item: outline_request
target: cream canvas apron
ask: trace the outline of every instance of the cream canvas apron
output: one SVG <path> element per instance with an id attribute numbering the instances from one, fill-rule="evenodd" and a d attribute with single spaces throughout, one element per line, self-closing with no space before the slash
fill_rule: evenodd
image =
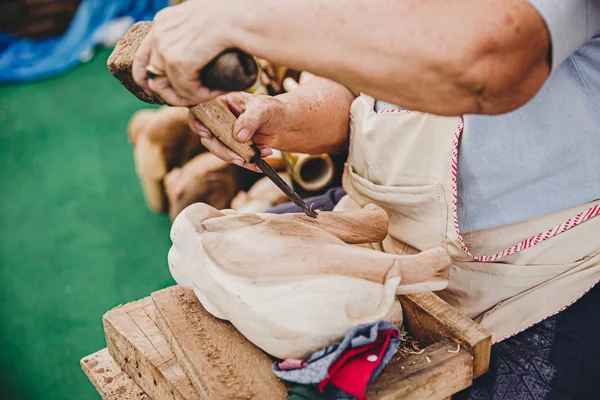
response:
<path id="1" fill-rule="evenodd" d="M 373 99 L 363 95 L 357 98 L 351 106 L 350 154 L 344 174 L 343 185 L 348 194 L 337 206 L 335 210 L 352 210 L 372 202 L 384 208 L 390 216 L 389 236 L 381 243 L 373 245 L 376 249 L 390 253 L 409 254 L 442 245 L 449 253 L 453 260 L 448 288 L 437 293 L 443 299 L 477 321 L 492 333 L 494 343 L 507 338 L 566 308 L 584 294 L 600 280 L 600 217 L 600 200 L 557 213 L 515 224 L 461 235 L 456 213 L 456 175 L 459 146 L 463 123 L 461 117 L 443 117 L 403 110 L 386 110 L 375 112 Z"/>

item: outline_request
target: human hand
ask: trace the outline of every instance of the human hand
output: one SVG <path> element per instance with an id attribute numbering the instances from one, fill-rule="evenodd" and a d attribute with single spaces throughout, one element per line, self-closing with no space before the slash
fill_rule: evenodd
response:
<path id="1" fill-rule="evenodd" d="M 281 150 L 289 150 L 291 146 L 297 145 L 297 141 L 290 137 L 289 133 L 293 131 L 287 122 L 289 121 L 288 104 L 275 97 L 249 94 L 244 92 L 236 92 L 225 95 L 220 98 L 229 108 L 237 118 L 232 132 L 237 141 L 244 142 L 252 139 L 261 151 L 261 157 L 266 157 L 272 154 L 272 147 Z M 222 143 L 190 112 L 189 121 L 191 129 L 201 136 L 202 143 L 212 153 L 223 160 L 257 172 L 261 171 L 253 164 L 248 164 L 238 155 Z"/>
<path id="2" fill-rule="evenodd" d="M 200 72 L 204 66 L 224 50 L 234 46 L 228 36 L 232 30 L 228 22 L 233 10 L 239 9 L 231 4 L 233 0 L 222 2 L 212 2 L 208 6 L 204 0 L 194 0 L 166 8 L 156 14 L 151 29 L 142 42 L 136 54 L 132 69 L 132 74 L 135 81 L 149 95 L 157 94 L 165 103 L 175 106 L 189 106 L 201 103 L 223 94 L 225 92 L 207 89 L 199 80 Z M 164 73 L 152 79 L 147 78 L 147 66 Z"/>

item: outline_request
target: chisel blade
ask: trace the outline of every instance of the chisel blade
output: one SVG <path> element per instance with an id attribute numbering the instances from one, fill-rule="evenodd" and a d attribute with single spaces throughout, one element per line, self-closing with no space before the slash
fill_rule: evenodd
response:
<path id="1" fill-rule="evenodd" d="M 259 158 L 255 163 L 256 166 L 288 196 L 292 202 L 298 206 L 308 217 L 316 218 L 318 214 L 307 205 L 302 199 L 277 173 L 267 162 Z"/>

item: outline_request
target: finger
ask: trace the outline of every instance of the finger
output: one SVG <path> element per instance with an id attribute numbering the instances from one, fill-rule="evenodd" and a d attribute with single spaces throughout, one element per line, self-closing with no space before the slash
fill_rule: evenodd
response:
<path id="1" fill-rule="evenodd" d="M 175 58 L 169 57 L 165 57 L 165 65 L 167 76 L 169 76 L 170 83 L 173 90 L 178 96 L 189 100 L 194 104 L 198 104 L 219 96 L 226 93 L 218 90 L 211 90 L 203 85 L 199 79 L 200 73 L 197 65 L 189 64 Z"/>
<path id="2" fill-rule="evenodd" d="M 204 138 L 210 138 L 213 136 L 211 131 L 197 119 L 191 111 L 189 111 L 188 116 L 189 124 L 192 131 Z"/>
<path id="3" fill-rule="evenodd" d="M 239 166 L 246 166 L 247 163 L 238 155 L 218 140 L 218 139 L 214 138 L 201 138 L 202 144 L 213 154 L 224 161 L 235 164 Z"/>
<path id="4" fill-rule="evenodd" d="M 250 94 L 243 92 L 234 92 L 226 95 L 222 97 L 222 99 L 230 109 L 235 116 L 237 117 L 243 113 L 246 109 L 247 101 L 251 98 Z"/>
<path id="5" fill-rule="evenodd" d="M 170 83 L 168 73 L 164 76 L 159 76 L 148 80 L 148 85 L 151 91 L 155 93 L 167 104 L 174 106 L 189 106 L 194 104 L 193 100 L 181 97 L 174 92 Z M 164 62 L 163 60 L 157 52 L 153 51 L 150 56 L 149 63 L 151 65 L 160 71 L 165 71 Z"/>
<path id="6" fill-rule="evenodd" d="M 261 158 L 263 158 L 271 156 L 273 153 L 272 149 L 269 147 L 265 145 L 260 145 L 256 146 L 259 148 L 261 154 Z"/>
<path id="7" fill-rule="evenodd" d="M 143 40 L 135 54 L 135 55 L 132 67 L 132 76 L 134 80 L 144 91 L 144 92 L 150 96 L 153 94 L 149 87 L 147 78 L 146 73 L 146 68 L 149 62 L 151 53 L 151 32 L 149 32 Z"/>
<path id="8" fill-rule="evenodd" d="M 268 119 L 268 109 L 261 100 L 254 98 L 247 102 L 245 111 L 239 116 L 234 125 L 234 136 L 238 142 L 245 142 L 249 140 Z"/>
<path id="9" fill-rule="evenodd" d="M 176 93 L 182 97 L 194 100 L 197 97 L 208 97 L 210 93 L 210 90 L 202 85 L 199 79 L 199 71 L 193 66 L 187 66 L 176 62 L 170 62 L 168 58 L 165 66 L 167 74 L 170 78 L 171 86 Z"/>
<path id="10" fill-rule="evenodd" d="M 263 174 L 263 171 L 254 164 L 246 164 L 244 167 L 249 170 L 259 173 Z"/>

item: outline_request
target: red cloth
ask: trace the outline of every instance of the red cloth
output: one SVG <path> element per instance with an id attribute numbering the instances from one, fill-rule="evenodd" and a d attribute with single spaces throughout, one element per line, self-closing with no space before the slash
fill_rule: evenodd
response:
<path id="1" fill-rule="evenodd" d="M 391 336 L 398 337 L 397 331 L 393 330 L 387 330 L 379 333 L 377 338 L 374 342 L 361 347 L 350 349 L 332 364 L 328 372 L 328 377 L 319 383 L 319 391 L 323 393 L 325 386 L 329 383 L 349 394 L 361 400 L 368 400 L 364 395 L 370 379 L 375 369 L 381 362 L 383 356 L 388 347 Z M 377 356 L 376 361 L 368 361 L 367 358 L 373 355 Z"/>

